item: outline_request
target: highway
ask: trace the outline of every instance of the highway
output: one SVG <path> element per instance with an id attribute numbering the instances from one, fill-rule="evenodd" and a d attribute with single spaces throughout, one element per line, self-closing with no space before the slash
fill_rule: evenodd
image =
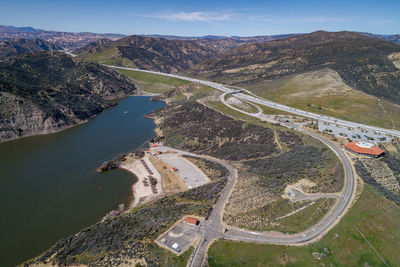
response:
<path id="1" fill-rule="evenodd" d="M 293 127 L 298 131 L 302 132 L 315 138 L 326 144 L 329 148 L 335 152 L 343 164 L 345 173 L 344 182 L 344 186 L 341 193 L 326 197 L 334 197 L 337 199 L 336 203 L 326 215 L 316 224 L 303 232 L 294 234 L 272 233 L 264 233 L 256 232 L 240 229 L 230 228 L 225 234 L 224 229 L 225 227 L 222 221 L 223 211 L 238 176 L 236 169 L 227 162 L 207 156 L 203 156 L 178 150 L 171 148 L 165 148 L 171 150 L 183 155 L 189 155 L 208 159 L 221 164 L 227 168 L 230 174 L 226 185 L 203 228 L 200 242 L 196 249 L 190 262 L 190 266 L 198 267 L 203 265 L 208 247 L 212 241 L 221 238 L 232 240 L 283 245 L 293 245 L 306 244 L 314 241 L 321 237 L 332 227 L 338 222 L 349 206 L 355 189 L 355 184 L 353 170 L 350 161 L 341 148 L 325 138 L 300 127 Z M 319 116 L 308 112 L 296 110 L 265 100 L 245 94 L 235 94 L 235 96 L 244 100 L 269 106 L 306 117 Z M 109 67 L 139 71 L 168 76 L 200 83 L 207 85 L 227 93 L 234 91 L 222 85 L 215 83 L 193 79 L 176 75 L 120 67 L 110 66 Z M 236 110 L 255 117 L 260 117 L 260 112 L 256 113 L 248 113 L 236 108 Z M 224 100 L 224 94 L 222 94 L 221 100 L 224 104 L 228 104 Z"/>
<path id="2" fill-rule="evenodd" d="M 318 120 L 324 122 L 336 124 L 344 127 L 359 128 L 369 131 L 381 133 L 390 135 L 395 136 L 400 138 L 400 131 L 371 126 L 359 123 L 352 122 L 336 118 L 305 111 L 298 109 L 293 108 L 271 101 L 265 99 L 257 96 L 246 89 L 235 87 L 239 89 L 234 90 L 222 84 L 192 78 L 179 75 L 138 69 L 132 68 L 104 65 L 111 68 L 130 70 L 138 71 L 155 74 L 161 75 L 193 82 L 206 85 L 221 91 L 228 93 L 237 92 L 237 90 L 241 90 L 247 93 L 236 93 L 235 96 L 242 99 L 258 104 L 266 106 L 301 116 Z"/>

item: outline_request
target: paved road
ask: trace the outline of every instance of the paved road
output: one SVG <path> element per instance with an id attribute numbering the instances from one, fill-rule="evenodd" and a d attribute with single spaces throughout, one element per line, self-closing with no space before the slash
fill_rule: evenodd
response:
<path id="1" fill-rule="evenodd" d="M 222 223 L 222 218 L 223 210 L 231 192 L 233 188 L 234 183 L 237 178 L 237 171 L 233 166 L 222 160 L 221 160 L 207 156 L 199 155 L 192 153 L 183 151 L 168 147 L 158 147 L 162 151 L 172 151 L 177 152 L 177 155 L 185 155 L 192 156 L 200 158 L 204 158 L 211 161 L 218 163 L 224 166 L 229 171 L 229 175 L 227 183 L 222 193 L 214 207 L 212 212 L 207 221 L 206 221 L 202 230 L 200 242 L 196 249 L 190 265 L 196 267 L 201 266 L 205 257 L 209 244 L 215 239 L 223 237 L 222 235 L 224 227 Z"/>
<path id="2" fill-rule="evenodd" d="M 328 214 L 324 218 L 311 228 L 300 233 L 288 235 L 280 233 L 276 233 L 272 234 L 255 232 L 239 229 L 230 228 L 228 232 L 224 233 L 222 221 L 223 210 L 225 205 L 232 190 L 234 183 L 237 178 L 237 173 L 234 167 L 224 161 L 213 158 L 198 155 L 170 148 L 168 150 L 173 150 L 182 155 L 188 155 L 205 158 L 221 164 L 227 168 L 230 174 L 227 184 L 224 189 L 202 231 L 201 240 L 195 252 L 190 265 L 195 267 L 202 266 L 207 250 L 208 246 L 213 239 L 224 238 L 232 240 L 257 242 L 262 243 L 288 245 L 301 244 L 305 244 L 314 240 L 324 234 L 334 225 L 338 222 L 341 216 L 349 206 L 354 190 L 354 174 L 349 160 L 343 151 L 333 143 L 325 138 L 304 129 L 293 126 L 297 130 L 309 135 L 319 140 L 324 143 L 337 154 L 344 166 L 345 176 L 344 187 L 341 193 L 337 198 L 337 202 Z M 258 103 L 293 113 L 307 117 L 318 116 L 304 111 L 293 112 L 294 109 L 277 104 L 270 101 L 264 100 L 244 94 L 240 94 L 240 98 L 256 103 Z M 163 75 L 204 84 L 225 92 L 232 92 L 231 89 L 219 84 L 180 76 L 176 75 L 160 73 L 151 71 L 137 70 L 139 71 Z M 109 66 L 111 67 L 132 70 L 138 69 Z M 249 115 L 259 117 L 260 113 L 254 114 L 245 112 Z M 270 102 L 273 104 L 264 104 Z M 238 111 L 243 112 L 242 110 L 237 109 Z"/>
<path id="3" fill-rule="evenodd" d="M 227 168 L 230 174 L 227 184 L 223 191 L 203 229 L 200 242 L 195 252 L 190 265 L 195 267 L 202 266 L 209 244 L 216 239 L 223 238 L 231 240 L 257 242 L 262 243 L 288 245 L 301 244 L 305 244 L 319 237 L 324 234 L 334 225 L 340 220 L 340 217 L 345 211 L 349 205 L 354 191 L 354 177 L 351 165 L 349 160 L 343 151 L 330 141 L 318 135 L 303 129 L 298 129 L 303 132 L 323 142 L 335 152 L 343 163 L 345 172 L 345 176 L 344 187 L 340 195 L 331 196 L 337 198 L 337 202 L 328 214 L 324 218 L 311 228 L 303 232 L 289 235 L 278 233 L 270 234 L 255 232 L 239 229 L 230 228 L 228 232 L 224 233 L 224 226 L 222 222 L 223 209 L 233 188 L 234 183 L 237 178 L 237 173 L 234 167 L 224 161 L 209 157 L 199 155 L 178 150 L 171 148 L 163 148 L 167 150 L 172 150 L 182 155 L 187 155 L 205 158 L 221 164 Z"/>
<path id="4" fill-rule="evenodd" d="M 235 87 L 247 93 L 238 93 L 234 96 L 254 103 L 259 104 L 301 116 L 318 120 L 325 122 L 337 124 L 345 127 L 358 128 L 364 129 L 368 131 L 372 131 L 399 137 L 400 139 L 400 131 L 370 126 L 365 124 L 357 123 L 339 119 L 338 118 L 321 115 L 293 108 L 271 101 L 265 99 L 257 96 L 246 89 Z M 112 68 L 131 70 L 161 75 L 180 79 L 202 84 L 206 85 L 224 92 L 231 93 L 236 91 L 222 84 L 192 78 L 173 74 L 164 73 L 153 71 L 142 70 L 138 69 L 105 65 Z"/>
<path id="5" fill-rule="evenodd" d="M 292 188 L 288 190 L 288 195 L 292 201 L 299 201 L 310 200 L 314 200 L 322 198 L 336 198 L 336 199 L 340 198 L 340 195 L 338 194 L 307 194 L 303 192 L 303 191 L 296 188 Z"/>
<path id="6" fill-rule="evenodd" d="M 239 109 L 233 106 L 225 100 L 225 96 L 229 93 L 224 93 L 220 95 L 220 101 L 225 105 L 231 108 L 232 109 L 248 115 L 260 117 L 263 113 L 263 110 L 258 106 L 253 104 L 253 103 L 247 101 L 243 101 L 245 102 L 249 103 L 248 104 L 253 106 L 257 108 L 257 113 L 255 113 L 247 112 L 241 109 Z"/>

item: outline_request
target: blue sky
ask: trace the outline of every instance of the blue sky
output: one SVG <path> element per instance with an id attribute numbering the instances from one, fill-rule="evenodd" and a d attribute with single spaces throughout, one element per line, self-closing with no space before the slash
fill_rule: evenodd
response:
<path id="1" fill-rule="evenodd" d="M 103 33 L 107 32 L 127 34 L 165 34 L 191 36 L 213 35 L 244 36 L 281 34 L 288 33 L 304 33 L 318 30 L 337 31 L 343 30 L 358 31 L 387 34 L 394 33 L 400 33 L 400 0 L 390 0 L 372 1 L 368 0 L 294 1 L 276 1 L 227 0 L 219 1 L 215 0 L 183 1 L 177 0 L 155 1 L 144 0 L 138 1 L 116 0 L 78 1 L 74 0 L 64 1 L 54 0 L 50 1 L 40 0 L 33 1 L 19 0 L 0 0 L 0 25 L 29 26 L 50 30 L 82 32 L 86 31 Z"/>

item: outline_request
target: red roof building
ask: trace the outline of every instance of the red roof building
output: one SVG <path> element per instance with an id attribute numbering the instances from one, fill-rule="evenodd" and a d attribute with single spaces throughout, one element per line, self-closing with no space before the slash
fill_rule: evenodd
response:
<path id="1" fill-rule="evenodd" d="M 185 223 L 194 224 L 192 225 L 196 225 L 200 222 L 196 219 L 191 217 L 187 217 L 185 221 L 187 222 Z"/>
<path id="2" fill-rule="evenodd" d="M 374 145 L 370 143 L 361 141 L 356 141 L 358 142 L 352 142 L 346 145 L 345 144 L 345 149 L 352 152 L 357 154 L 370 156 L 372 157 L 376 157 L 376 158 L 384 154 L 386 152 L 385 151 Z"/>

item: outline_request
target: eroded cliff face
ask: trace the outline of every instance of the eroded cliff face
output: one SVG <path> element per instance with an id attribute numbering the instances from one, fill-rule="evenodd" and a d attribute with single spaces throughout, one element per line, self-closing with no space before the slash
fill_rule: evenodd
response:
<path id="1" fill-rule="evenodd" d="M 0 61 L 0 142 L 27 136 L 57 132 L 84 122 L 88 119 L 99 114 L 103 110 L 116 104 L 118 99 L 134 94 L 136 87 L 124 75 L 104 67 L 94 64 L 76 61 L 62 54 L 37 53 L 21 56 L 6 58 Z"/>
<path id="2" fill-rule="evenodd" d="M 396 68 L 400 69 L 400 52 L 397 52 L 389 54 L 388 58 L 391 60 Z"/>
<path id="3" fill-rule="evenodd" d="M 60 112 L 66 115 L 70 120 L 61 120 L 47 114 L 36 105 L 28 100 L 8 93 L 4 92 L 0 94 L 0 106 L 2 107 L 1 114 L 3 118 L 0 122 L 0 142 L 15 139 L 22 137 L 43 134 L 54 133 L 79 124 L 85 121 L 75 118 L 72 112 L 65 107 L 59 110 Z"/>

